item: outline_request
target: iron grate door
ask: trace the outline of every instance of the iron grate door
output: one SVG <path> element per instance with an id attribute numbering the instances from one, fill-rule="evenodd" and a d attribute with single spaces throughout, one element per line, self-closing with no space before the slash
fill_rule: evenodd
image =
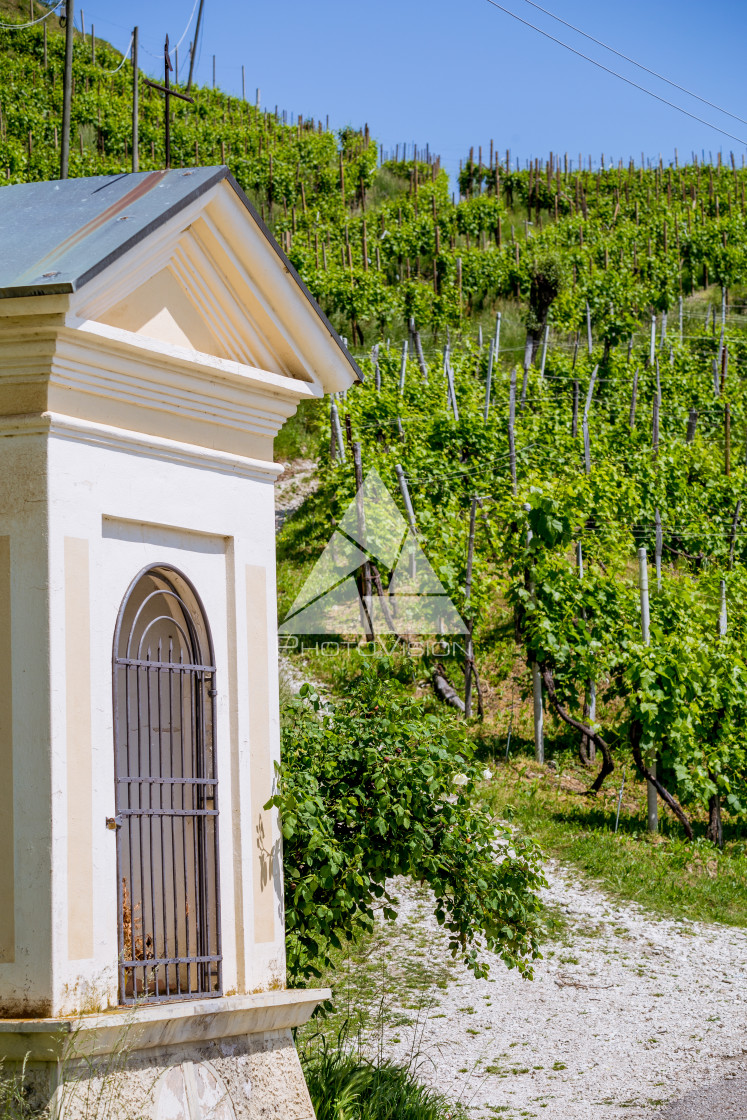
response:
<path id="1" fill-rule="evenodd" d="M 219 914 L 218 831 L 218 790 L 214 744 L 216 676 L 208 625 L 198 599 L 185 578 L 170 569 L 154 568 L 140 574 L 128 593 L 121 609 L 115 639 L 114 668 L 116 812 L 119 901 L 119 982 L 121 1003 L 152 1002 L 221 995 L 222 984 Z"/>

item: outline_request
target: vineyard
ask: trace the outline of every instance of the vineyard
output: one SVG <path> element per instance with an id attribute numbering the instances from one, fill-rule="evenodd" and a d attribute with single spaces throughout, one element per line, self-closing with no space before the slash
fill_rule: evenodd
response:
<path id="1" fill-rule="evenodd" d="M 335 424 L 326 411 L 307 409 L 298 423 L 318 441 L 320 489 L 280 537 L 282 607 L 287 608 L 355 491 L 354 445 L 359 444 L 364 474 L 375 467 L 393 494 L 409 493 L 420 540 L 446 590 L 471 626 L 470 642 L 448 666 L 427 665 L 479 714 L 488 695 L 508 688 L 512 708 L 533 691 L 546 721 L 576 745 L 593 793 L 633 770 L 647 779 L 688 838 L 701 830 L 720 845 L 725 818 L 738 823 L 747 811 L 745 748 L 747 668 L 743 654 L 747 623 L 746 538 L 742 520 L 747 438 L 746 341 L 740 297 L 746 262 L 745 171 L 731 155 L 722 160 L 593 162 L 563 154 L 523 164 L 492 144 L 465 154 L 456 193 L 430 150 L 384 159 L 367 126 L 331 132 L 318 120 L 262 107 L 200 87 L 193 105 L 177 102 L 170 127 L 174 165 L 227 163 L 363 366 L 367 382 L 334 404 Z M 0 181 L 15 183 L 58 175 L 64 39 L 54 15 L 42 27 L 0 30 Z M 78 34 L 75 39 L 71 175 L 116 173 L 131 167 L 131 64 L 107 44 Z M 163 167 L 163 102 L 158 94 L 140 84 L 140 169 Z M 648 574 L 650 626 L 644 625 L 640 574 Z"/>

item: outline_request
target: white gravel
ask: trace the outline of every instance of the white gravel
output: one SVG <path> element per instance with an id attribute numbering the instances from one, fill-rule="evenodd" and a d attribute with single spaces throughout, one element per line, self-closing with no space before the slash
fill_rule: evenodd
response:
<path id="1" fill-rule="evenodd" d="M 401 1021 L 382 1029 L 384 1053 L 401 1061 L 417 1052 L 420 1077 L 450 1096 L 463 1102 L 473 1117 L 542 1117 L 566 1120 L 605 1120 L 619 1117 L 648 1120 L 662 1113 L 664 1104 L 695 1088 L 747 1070 L 747 935 L 739 930 L 683 921 L 658 920 L 632 905 L 613 902 L 592 885 L 578 884 L 568 871 L 549 863 L 546 901 L 562 912 L 569 925 L 561 941 L 545 945 L 545 959 L 536 963 L 534 982 L 525 981 L 496 961 L 489 980 L 477 980 L 451 962 L 446 983 L 426 1010 L 413 1011 L 412 992 L 400 997 Z M 409 952 L 431 966 L 450 960 L 443 935 L 429 911 L 425 891 L 397 882 L 401 907 L 394 938 L 384 937 L 385 955 L 393 962 Z"/>
<path id="2" fill-rule="evenodd" d="M 296 459 L 283 463 L 284 471 L 275 484 L 275 532 L 279 532 L 283 525 L 302 505 L 306 498 L 316 490 L 319 484 L 316 474 L 316 464 L 314 460 Z"/>
<path id="3" fill-rule="evenodd" d="M 547 863 L 545 901 L 562 913 L 569 925 L 562 939 L 545 945 L 545 959 L 535 963 L 535 980 L 526 982 L 496 959 L 488 980 L 478 980 L 452 961 L 424 891 L 402 881 L 395 884 L 401 905 L 395 928 L 386 923 L 371 958 L 395 992 L 377 1005 L 381 1024 L 371 1045 L 392 1059 L 414 1062 L 422 1079 L 465 1105 L 473 1118 L 545 1117 L 549 1120 L 708 1120 L 747 1119 L 747 1083 L 740 1076 L 747 1068 L 747 933 L 727 927 L 655 918 L 633 905 L 617 903 L 554 863 Z M 276 530 L 317 486 L 313 461 L 290 462 L 276 486 Z M 303 678 L 302 670 L 287 662 L 282 667 L 290 688 L 296 692 Z M 440 984 L 417 992 L 417 976 L 440 977 Z"/>

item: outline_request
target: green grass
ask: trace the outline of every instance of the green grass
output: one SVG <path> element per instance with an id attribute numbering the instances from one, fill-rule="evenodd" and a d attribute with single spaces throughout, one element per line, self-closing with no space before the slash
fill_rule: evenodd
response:
<path id="1" fill-rule="evenodd" d="M 420 1084 L 413 1069 L 384 1059 L 370 1060 L 354 1049 L 346 1049 L 343 1043 L 339 1042 L 331 1048 L 323 1044 L 315 1048 L 306 1048 L 301 1055 L 304 1072 L 318 1120 L 466 1120 L 466 1113 L 460 1105 Z"/>
<path id="2" fill-rule="evenodd" d="M 740 927 L 747 927 L 747 840 L 741 827 L 727 820 L 725 845 L 722 853 L 704 839 L 705 821 L 696 821 L 697 839 L 691 844 L 681 838 L 679 826 L 660 807 L 660 833 L 653 839 L 645 830 L 645 786 L 628 772 L 618 834 L 614 833 L 617 792 L 611 784 L 603 797 L 587 798 L 582 792 L 589 779 L 580 766 L 559 758 L 560 771 L 544 770 L 523 759 L 499 766 L 488 796 L 497 815 L 511 819 L 545 851 L 598 882 L 604 889 L 620 899 L 636 902 L 654 913 L 671 918 L 722 923 Z M 619 769 L 613 780 L 620 781 Z"/>
<path id="3" fill-rule="evenodd" d="M 433 949 L 424 923 L 428 912 L 428 897 L 425 891 L 420 891 L 415 910 L 410 918 L 397 922 L 377 922 L 371 933 L 361 931 L 356 938 L 334 954 L 334 967 L 322 977 L 321 983 L 333 988 L 333 1007 L 327 1008 L 322 1028 L 319 1020 L 314 1020 L 300 1032 L 300 1038 L 307 1040 L 321 1031 L 327 1039 L 347 1034 L 380 1046 L 392 1031 L 411 1025 L 419 1037 L 427 1036 L 427 1021 L 438 1014 L 439 993 L 463 972 L 461 964 Z"/>

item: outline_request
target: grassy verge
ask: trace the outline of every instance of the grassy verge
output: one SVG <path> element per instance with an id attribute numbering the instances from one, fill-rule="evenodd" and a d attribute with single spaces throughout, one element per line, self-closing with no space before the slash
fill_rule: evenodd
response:
<path id="1" fill-rule="evenodd" d="M 320 1046 L 317 1050 L 302 1052 L 301 1056 L 304 1073 L 318 1120 L 466 1120 L 467 1115 L 462 1106 L 420 1084 L 411 1068 L 383 1059 L 373 1060 L 345 1047 L 344 1040 L 333 1046 Z"/>
<path id="2" fill-rule="evenodd" d="M 430 895 L 424 890 L 413 886 L 415 905 L 405 918 L 395 923 L 388 921 L 377 922 L 372 932 L 362 933 L 334 954 L 334 967 L 326 973 L 321 982 L 333 988 L 333 1005 L 323 1021 L 325 1037 L 337 1037 L 344 1034 L 356 1039 L 364 1038 L 376 1048 L 385 1040 L 398 1042 L 398 1029 L 412 1027 L 423 1029 L 429 1017 L 438 1014 L 439 993 L 464 972 L 460 963 L 436 950 L 426 920 L 429 914 Z M 312 1022 L 301 1032 L 304 1039 L 311 1038 L 320 1024 Z"/>
<path id="3" fill-rule="evenodd" d="M 725 827 L 726 841 L 722 853 L 704 839 L 705 820 L 696 821 L 697 839 L 693 844 L 682 840 L 679 825 L 660 807 L 660 833 L 652 838 L 645 830 L 645 787 L 628 768 L 618 831 L 614 832 L 619 787 L 611 786 L 598 798 L 587 798 L 583 791 L 590 785 L 588 773 L 565 754 L 556 755 L 557 770 L 542 768 L 523 758 L 500 764 L 488 794 L 496 815 L 513 820 L 525 833 L 533 837 L 545 852 L 599 882 L 604 889 L 622 900 L 633 901 L 662 916 L 747 926 L 747 840 L 740 826 L 728 821 Z M 619 765 L 614 780 L 621 781 Z"/>

